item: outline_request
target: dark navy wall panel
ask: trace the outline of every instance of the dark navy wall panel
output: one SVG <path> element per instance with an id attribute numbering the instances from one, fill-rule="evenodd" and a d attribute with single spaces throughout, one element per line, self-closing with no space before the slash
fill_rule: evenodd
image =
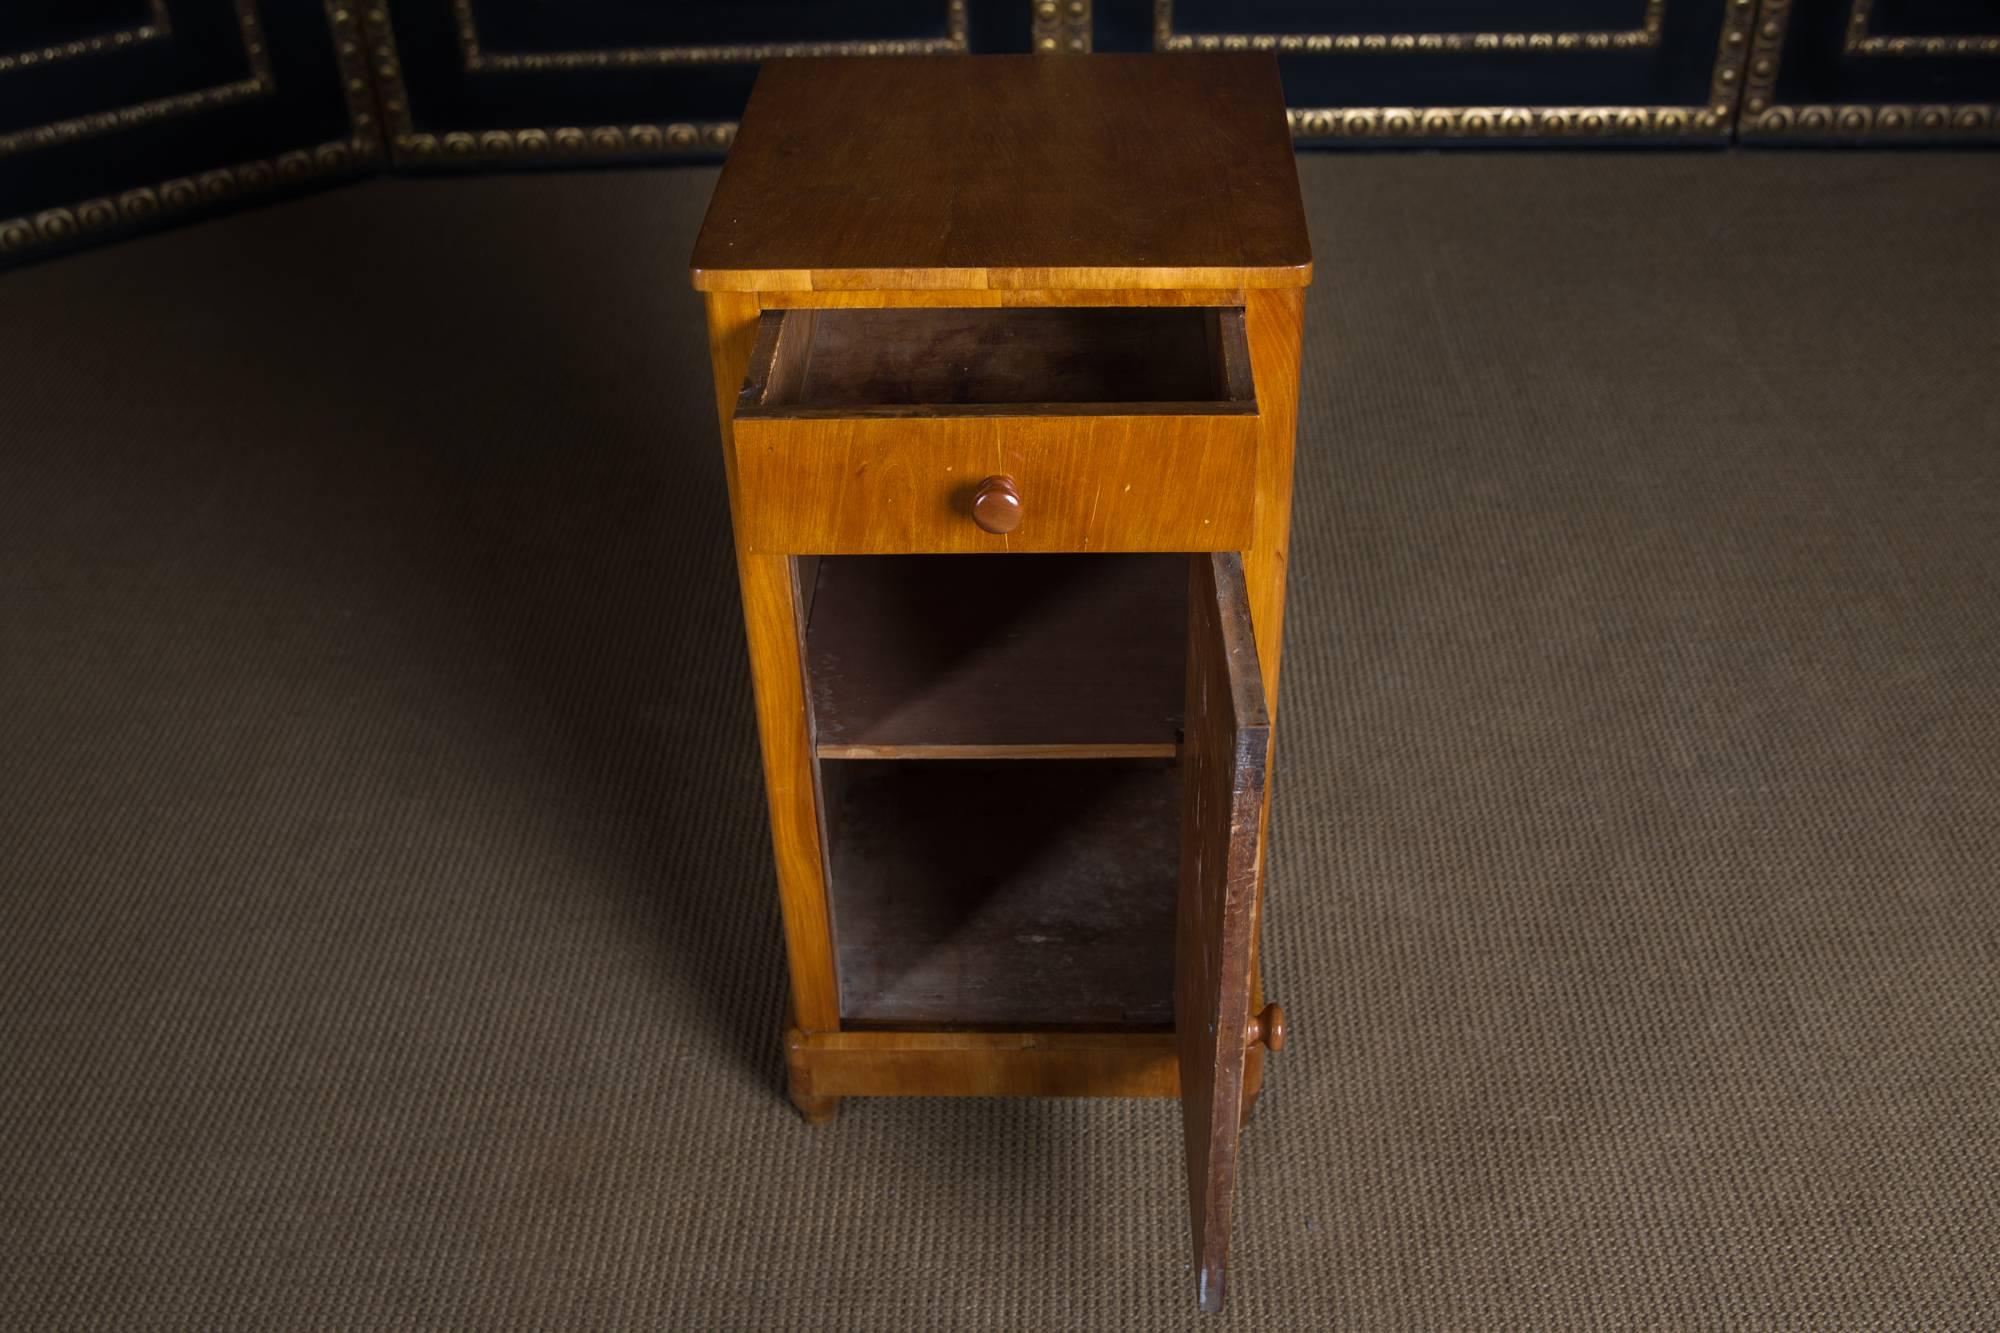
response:
<path id="1" fill-rule="evenodd" d="M 1633 144 L 1968 142 L 2000 138 L 2000 0 L 677 0 L 5 0 L 0 5 L 0 261 L 19 259 L 298 186 L 380 169 L 716 158 L 727 151 L 761 60 L 781 54 L 907 55 L 1035 51 L 1059 59 L 1101 51 L 1273 50 L 1279 58 L 1294 137 L 1302 146 Z"/>
<path id="2" fill-rule="evenodd" d="M 934 54 L 1031 50 L 1038 31 L 1064 26 L 1040 18 L 1029 0 L 740 0 L 665 5 L 646 0 L 395 0 L 370 6 L 365 16 L 380 38 L 374 59 L 395 162 L 412 167 L 718 155 L 726 150 L 762 58 L 806 54 Z"/>
<path id="3" fill-rule="evenodd" d="M 2000 137 L 2000 5 L 1990 0 L 1763 0 L 1742 118 L 1742 136 L 1754 142 L 1990 142 Z"/>
<path id="4" fill-rule="evenodd" d="M 35 0 L 0 14 L 0 260 L 45 255 L 89 240 L 201 213 L 230 203 L 369 169 L 379 163 L 381 143 L 363 47 L 351 11 L 316 0 Z"/>
<path id="5" fill-rule="evenodd" d="M 1646 141 L 1721 145 L 1729 136 L 1756 0 L 1287 0 L 1098 0 L 1098 48 L 1167 50 L 1268 49 L 1279 53 L 1295 135 L 1301 143 L 1370 145 L 1400 141 L 1455 143 Z"/>

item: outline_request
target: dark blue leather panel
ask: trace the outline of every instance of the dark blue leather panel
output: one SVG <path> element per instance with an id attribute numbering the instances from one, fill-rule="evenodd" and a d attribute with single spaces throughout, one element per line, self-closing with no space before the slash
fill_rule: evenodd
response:
<path id="1" fill-rule="evenodd" d="M 41 5 L 10 14 L 0 31 L 17 63 L 0 69 L 0 261 L 59 250 L 94 233 L 109 234 L 202 211 L 240 197 L 261 197 L 281 187 L 321 181 L 371 165 L 349 150 L 355 129 L 327 9 L 319 0 L 255 0 L 247 31 L 236 0 L 167 0 L 168 22 L 160 34 L 19 63 L 17 43 L 69 32 L 65 45 L 152 23 L 151 6 L 142 0 L 85 0 L 74 7 Z M 118 211 L 115 201 L 134 190 L 155 190 L 154 202 Z M 197 199 L 182 185 L 163 207 L 156 188 L 169 181 L 197 182 Z M 77 212 L 87 200 L 115 205 L 107 222 L 102 204 Z M 311 152 L 337 142 L 341 150 L 314 158 Z M 305 162 L 279 157 L 307 149 Z M 249 173 L 213 174 L 251 164 Z M 366 76 L 356 48 L 354 72 Z"/>

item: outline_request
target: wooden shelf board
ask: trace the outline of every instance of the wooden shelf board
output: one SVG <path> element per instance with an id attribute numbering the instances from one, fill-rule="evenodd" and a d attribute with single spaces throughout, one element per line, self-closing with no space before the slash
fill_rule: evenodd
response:
<path id="1" fill-rule="evenodd" d="M 1076 760 L 1120 759 L 1174 759 L 1178 747 L 1172 742 L 1134 744 L 944 744 L 854 745 L 820 744 L 816 752 L 820 758 L 842 760 L 893 759 L 1053 759 Z"/>
<path id="2" fill-rule="evenodd" d="M 1179 1093 L 1178 1044 L 1172 1031 L 1065 1032 L 885 1030 L 808 1033 L 792 1028 L 786 1038 L 788 1064 L 821 1096 L 870 1095 L 1177 1097 Z"/>

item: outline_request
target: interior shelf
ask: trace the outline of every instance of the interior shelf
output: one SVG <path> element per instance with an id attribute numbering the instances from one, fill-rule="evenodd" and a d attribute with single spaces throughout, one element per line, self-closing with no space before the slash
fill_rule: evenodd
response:
<path id="1" fill-rule="evenodd" d="M 937 766 L 883 761 L 827 766 L 832 901 L 844 1024 L 936 1028 L 1064 1028 L 1160 1030 L 1172 1026 L 1175 909 L 1179 847 L 1179 772 L 1162 763 L 1083 764 L 1020 762 Z"/>
<path id="2" fill-rule="evenodd" d="M 1184 705 L 1188 567 L 1185 555 L 828 556 L 819 560 L 806 639 L 817 752 L 821 758 L 1165 758 L 1173 756 Z"/>

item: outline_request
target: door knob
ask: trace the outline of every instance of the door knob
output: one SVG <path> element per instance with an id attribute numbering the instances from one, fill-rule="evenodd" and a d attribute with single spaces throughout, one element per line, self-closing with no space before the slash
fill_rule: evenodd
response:
<path id="1" fill-rule="evenodd" d="M 985 532 L 1002 535 L 1012 532 L 1019 524 L 1023 515 L 1022 501 L 1014 479 L 1004 474 L 988 476 L 978 484 L 972 499 L 972 512 L 975 523 Z"/>
<path id="2" fill-rule="evenodd" d="M 1273 1054 L 1282 1050 L 1285 1040 L 1285 1021 L 1283 1009 L 1278 1003 L 1270 1003 L 1258 1014 L 1250 1017 L 1246 1037 L 1246 1046 L 1253 1046 L 1261 1043 Z"/>

